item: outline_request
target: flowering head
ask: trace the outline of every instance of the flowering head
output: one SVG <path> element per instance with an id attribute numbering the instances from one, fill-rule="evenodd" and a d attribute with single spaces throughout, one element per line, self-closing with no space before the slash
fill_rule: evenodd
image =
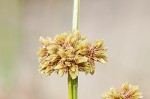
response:
<path id="1" fill-rule="evenodd" d="M 139 92 L 138 91 L 139 88 L 138 85 L 132 85 L 128 83 L 124 83 L 122 86 L 120 91 L 124 98 L 122 99 L 140 99 L 144 96 L 140 95 L 143 93 Z"/>
<path id="2" fill-rule="evenodd" d="M 46 73 L 44 74 L 49 75 L 53 72 L 55 72 L 61 76 L 62 76 L 65 74 L 71 75 L 69 76 L 73 79 L 75 79 L 77 77 L 79 72 L 85 72 L 86 74 L 90 73 L 93 74 L 95 69 L 95 65 L 94 61 L 98 61 L 99 62 L 104 63 L 107 61 L 106 52 L 106 48 L 104 48 L 104 41 L 102 40 L 98 40 L 93 44 L 89 43 L 85 37 L 82 37 L 78 31 L 77 31 L 73 33 L 63 33 L 59 35 L 58 35 L 53 39 L 49 38 L 51 37 L 44 38 L 40 37 L 40 42 L 42 43 L 42 47 L 40 48 L 39 49 L 38 53 L 40 65 L 40 69 L 39 69 L 41 73 Z"/>
<path id="3" fill-rule="evenodd" d="M 132 85 L 128 83 L 124 83 L 121 88 L 122 89 L 118 90 L 114 88 L 110 88 L 110 90 L 104 94 L 102 95 L 102 99 L 140 99 L 144 96 L 141 95 L 143 94 L 138 91 L 138 86 L 136 85 Z"/>

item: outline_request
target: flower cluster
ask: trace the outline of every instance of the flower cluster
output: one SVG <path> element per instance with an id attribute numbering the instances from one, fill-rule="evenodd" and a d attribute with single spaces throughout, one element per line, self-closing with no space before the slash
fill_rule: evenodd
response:
<path id="1" fill-rule="evenodd" d="M 110 88 L 110 90 L 104 94 L 102 95 L 102 99 L 141 99 L 143 97 L 142 94 L 143 93 L 138 92 L 138 86 L 136 85 L 132 85 L 128 83 L 124 83 L 121 88 L 122 89 L 118 90 L 115 88 Z"/>
<path id="2" fill-rule="evenodd" d="M 41 37 L 40 40 L 41 44 L 42 42 L 42 47 L 40 48 L 39 49 L 38 53 L 40 65 L 40 69 L 39 69 L 41 73 L 46 73 L 44 74 L 49 75 L 54 71 L 61 76 L 63 76 L 66 72 L 66 74 L 70 75 L 71 78 L 74 79 L 78 76 L 78 72 L 85 72 L 86 74 L 90 73 L 93 74 L 95 69 L 95 65 L 94 61 L 99 61 L 97 62 L 105 63 L 107 60 L 106 53 L 106 49 L 104 46 L 104 41 L 102 40 L 96 40 L 94 44 L 89 43 L 85 37 L 82 37 L 78 31 L 77 31 L 73 33 L 63 33 L 59 35 L 58 35 L 53 39 L 52 39 L 49 37 L 45 38 Z"/>

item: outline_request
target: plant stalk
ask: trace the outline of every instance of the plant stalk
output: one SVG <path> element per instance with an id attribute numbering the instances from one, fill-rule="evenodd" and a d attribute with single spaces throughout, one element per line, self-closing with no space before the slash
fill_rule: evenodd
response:
<path id="1" fill-rule="evenodd" d="M 69 99 L 78 99 L 78 77 L 74 79 L 71 78 L 68 72 L 68 93 Z M 73 0 L 73 13 L 72 28 L 72 32 L 77 31 L 78 31 L 79 25 L 79 18 L 80 4 L 80 0 Z"/>
<path id="2" fill-rule="evenodd" d="M 78 99 L 78 77 L 74 79 L 72 79 L 68 74 L 68 91 L 69 99 Z"/>
<path id="3" fill-rule="evenodd" d="M 79 26 L 79 20 L 80 6 L 80 0 L 72 0 L 74 1 L 73 4 L 73 13 L 72 26 L 72 31 L 74 31 L 78 30 Z"/>

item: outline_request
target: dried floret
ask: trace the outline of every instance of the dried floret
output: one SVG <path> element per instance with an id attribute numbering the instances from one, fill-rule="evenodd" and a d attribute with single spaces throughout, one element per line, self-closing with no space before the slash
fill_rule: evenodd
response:
<path id="1" fill-rule="evenodd" d="M 138 91 L 138 86 L 136 85 L 132 85 L 128 83 L 124 83 L 121 88 L 122 89 L 118 90 L 115 88 L 110 88 L 110 90 L 102 95 L 102 99 L 141 99 L 143 97 L 141 92 Z"/>

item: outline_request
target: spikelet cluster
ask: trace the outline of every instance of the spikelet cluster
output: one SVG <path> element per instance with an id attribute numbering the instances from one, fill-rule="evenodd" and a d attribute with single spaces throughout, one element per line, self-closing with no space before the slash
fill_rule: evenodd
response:
<path id="1" fill-rule="evenodd" d="M 93 74 L 95 69 L 95 65 L 94 61 L 99 61 L 97 62 L 105 63 L 107 60 L 106 53 L 106 49 L 104 46 L 104 41 L 102 40 L 96 40 L 94 44 L 89 43 L 85 37 L 82 37 L 78 31 L 77 31 L 73 33 L 63 33 L 54 37 L 54 39 L 52 39 L 49 37 L 45 38 L 41 37 L 40 40 L 42 46 L 43 47 L 39 48 L 38 53 L 40 65 L 39 69 L 41 73 L 46 73 L 44 74 L 49 75 L 54 72 L 55 72 L 61 76 L 62 76 L 65 74 L 71 75 L 69 76 L 73 79 L 75 79 L 78 75 L 79 71 L 81 72 L 85 72 L 86 74 L 90 73 Z"/>
<path id="2" fill-rule="evenodd" d="M 144 96 L 141 95 L 143 94 L 138 91 L 138 86 L 136 85 L 132 85 L 128 83 L 124 83 L 121 88 L 122 89 L 118 90 L 115 88 L 110 88 L 110 90 L 102 95 L 102 99 L 140 99 Z"/>

